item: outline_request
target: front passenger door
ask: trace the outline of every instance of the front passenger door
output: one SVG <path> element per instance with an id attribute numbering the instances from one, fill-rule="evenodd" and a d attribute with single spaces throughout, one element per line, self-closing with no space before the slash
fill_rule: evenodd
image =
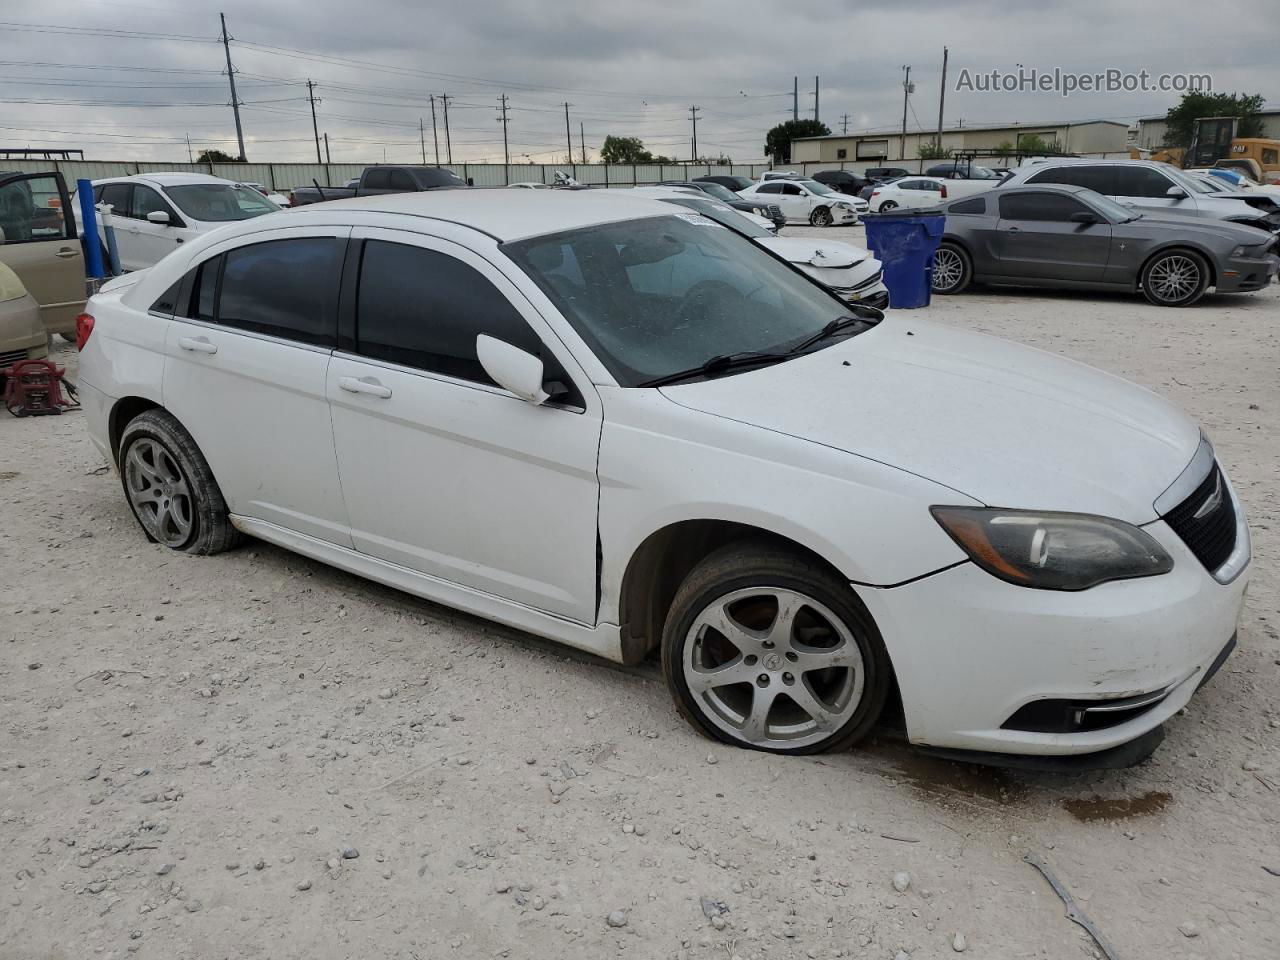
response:
<path id="1" fill-rule="evenodd" d="M 595 621 L 598 483 L 597 460 L 602 418 L 598 398 L 585 376 L 529 303 L 503 274 L 473 251 L 447 241 L 386 229 L 356 228 L 359 286 L 347 310 L 354 327 L 329 366 L 328 389 L 339 469 L 356 550 L 441 580 L 586 624 Z M 542 356 L 547 378 L 567 387 L 558 402 L 531 405 L 491 382 L 476 358 L 477 335 L 487 334 Z"/>

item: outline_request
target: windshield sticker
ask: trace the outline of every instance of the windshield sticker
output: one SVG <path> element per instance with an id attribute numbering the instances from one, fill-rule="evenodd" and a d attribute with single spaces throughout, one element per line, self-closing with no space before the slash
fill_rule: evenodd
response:
<path id="1" fill-rule="evenodd" d="M 722 229 L 726 229 L 724 226 L 700 214 L 692 213 L 676 213 L 675 216 L 681 219 L 696 225 L 712 227 Z"/>

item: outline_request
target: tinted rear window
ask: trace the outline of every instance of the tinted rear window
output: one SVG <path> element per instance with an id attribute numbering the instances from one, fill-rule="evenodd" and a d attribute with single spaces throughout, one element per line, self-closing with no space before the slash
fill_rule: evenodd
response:
<path id="1" fill-rule="evenodd" d="M 1104 195 L 1117 195 L 1113 173 L 1116 168 L 1107 166 L 1067 165 L 1041 170 L 1030 177 L 1026 182 L 1030 184 L 1046 183 L 1085 187 Z"/>
<path id="2" fill-rule="evenodd" d="M 946 208 L 948 214 L 976 214 L 981 215 L 986 213 L 986 199 L 982 197 L 976 197 L 957 202 L 950 205 Z"/>
<path id="3" fill-rule="evenodd" d="M 309 237 L 264 242 L 227 251 L 218 298 L 217 322 L 224 325 L 310 343 L 331 346 L 334 340 L 338 286 L 346 243 L 338 238 Z"/>

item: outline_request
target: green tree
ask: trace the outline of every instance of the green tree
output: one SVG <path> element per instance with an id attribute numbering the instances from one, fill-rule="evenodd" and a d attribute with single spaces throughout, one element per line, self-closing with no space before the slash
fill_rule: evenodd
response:
<path id="1" fill-rule="evenodd" d="M 238 157 L 233 156 L 217 149 L 206 149 L 201 152 L 196 159 L 196 162 L 203 163 L 232 163 L 241 162 Z"/>
<path id="2" fill-rule="evenodd" d="M 600 151 L 602 162 L 607 163 L 634 164 L 641 163 L 652 163 L 664 158 L 656 158 L 645 148 L 641 139 L 637 137 L 624 137 L 607 135 L 604 140 Z"/>
<path id="3" fill-rule="evenodd" d="M 919 146 L 917 153 L 920 159 L 930 160 L 947 159 L 951 157 L 953 153 L 953 148 L 945 147 L 941 147 L 932 141 Z"/>
<path id="4" fill-rule="evenodd" d="M 1189 148 L 1195 136 L 1197 120 L 1210 117 L 1238 117 L 1237 137 L 1259 137 L 1263 135 L 1263 123 L 1258 115 L 1266 103 L 1262 95 L 1189 92 L 1184 95 L 1176 106 L 1169 109 L 1166 115 L 1167 129 L 1164 146 Z"/>
<path id="5" fill-rule="evenodd" d="M 829 135 L 831 131 L 825 124 L 813 119 L 791 120 L 775 126 L 767 132 L 764 149 L 767 156 L 771 156 L 775 163 L 791 163 L 791 142 L 798 138 Z"/>

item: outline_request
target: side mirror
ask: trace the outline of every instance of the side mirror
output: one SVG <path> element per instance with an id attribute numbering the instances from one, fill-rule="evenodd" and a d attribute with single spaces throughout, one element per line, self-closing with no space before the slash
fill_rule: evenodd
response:
<path id="1" fill-rule="evenodd" d="M 170 214 L 166 211 L 157 210 L 148 213 L 146 218 L 149 222 L 161 225 L 168 225 L 170 222 Z"/>
<path id="2" fill-rule="evenodd" d="M 477 357 L 483 369 L 496 383 L 521 399 L 534 404 L 541 404 L 551 396 L 543 387 L 544 366 L 541 360 L 528 352 L 498 339 L 483 334 L 476 337 Z"/>
<path id="3" fill-rule="evenodd" d="M 1178 198 L 1185 198 L 1187 195 L 1186 191 L 1180 186 L 1171 186 L 1166 192 L 1166 196 L 1177 199 Z"/>
<path id="4" fill-rule="evenodd" d="M 1083 211 L 1079 211 L 1071 214 L 1070 218 L 1072 222 L 1082 224 L 1094 224 L 1099 222 L 1098 217 L 1091 212 Z"/>

